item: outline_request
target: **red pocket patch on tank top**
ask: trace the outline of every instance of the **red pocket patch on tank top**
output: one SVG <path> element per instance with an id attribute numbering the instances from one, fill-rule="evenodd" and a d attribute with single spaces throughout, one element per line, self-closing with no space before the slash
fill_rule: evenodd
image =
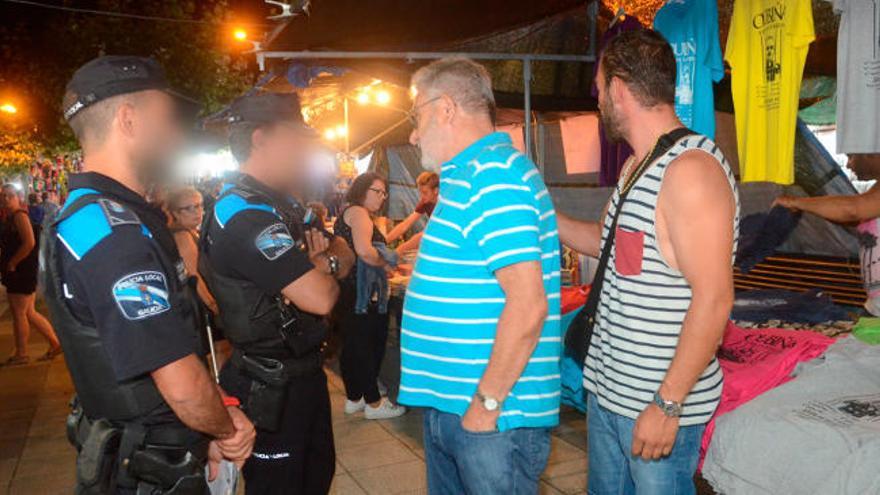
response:
<path id="1" fill-rule="evenodd" d="M 633 232 L 624 230 L 618 227 L 616 232 L 615 247 L 615 268 L 619 275 L 626 276 L 636 276 L 641 275 L 644 251 L 644 232 L 637 231 Z"/>

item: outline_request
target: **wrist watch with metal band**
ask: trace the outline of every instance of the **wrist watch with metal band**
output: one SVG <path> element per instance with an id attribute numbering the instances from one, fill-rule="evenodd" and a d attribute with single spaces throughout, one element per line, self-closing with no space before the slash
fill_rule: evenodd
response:
<path id="1" fill-rule="evenodd" d="M 499 401 L 499 400 L 493 397 L 482 394 L 478 389 L 475 394 L 475 396 L 481 403 L 484 409 L 491 412 L 500 409 L 503 401 Z"/>
<path id="2" fill-rule="evenodd" d="M 327 255 L 327 260 L 329 269 L 331 275 L 336 276 L 339 271 L 339 260 L 337 256 L 333 255 Z"/>
<path id="3" fill-rule="evenodd" d="M 663 399 L 658 390 L 653 397 L 653 401 L 667 417 L 671 417 L 675 418 L 680 417 L 683 409 L 682 403 L 673 401 L 668 401 Z"/>

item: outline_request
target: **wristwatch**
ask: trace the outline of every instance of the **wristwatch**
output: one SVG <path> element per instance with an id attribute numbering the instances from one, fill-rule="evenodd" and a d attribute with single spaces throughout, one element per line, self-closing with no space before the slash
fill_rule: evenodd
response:
<path id="1" fill-rule="evenodd" d="M 668 401 L 663 399 L 658 390 L 653 397 L 653 401 L 667 417 L 675 418 L 680 417 L 683 409 L 682 403 L 673 401 Z"/>
<path id="2" fill-rule="evenodd" d="M 491 412 L 499 410 L 503 401 L 499 401 L 499 400 L 493 397 L 482 394 L 478 389 L 475 394 L 475 396 L 482 404 L 483 408 Z"/>
<path id="3" fill-rule="evenodd" d="M 333 255 L 327 255 L 327 260 L 329 269 L 332 276 L 336 276 L 339 271 L 339 260 L 337 256 Z"/>

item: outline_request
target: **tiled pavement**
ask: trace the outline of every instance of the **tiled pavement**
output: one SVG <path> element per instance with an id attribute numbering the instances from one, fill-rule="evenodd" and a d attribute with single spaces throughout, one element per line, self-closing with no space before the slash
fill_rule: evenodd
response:
<path id="1" fill-rule="evenodd" d="M 0 493 L 31 495 L 71 494 L 74 483 L 74 451 L 67 442 L 64 427 L 67 405 L 72 389 L 63 360 L 59 359 L 52 364 L 36 363 L 27 366 L 0 369 Z M 330 373 L 330 387 L 337 452 L 337 468 L 332 493 L 341 495 L 426 493 L 425 468 L 421 437 L 421 415 L 416 411 L 394 420 L 366 421 L 360 415 L 346 418 L 342 412 L 344 398 L 341 381 L 337 375 Z M 565 411 L 561 425 L 554 433 L 550 461 L 541 483 L 542 494 L 583 494 L 586 482 L 586 430 L 583 417 L 574 411 Z M 12 349 L 11 321 L 4 310 L 0 322 L 0 358 L 4 358 Z M 40 356 L 47 347 L 39 336 L 33 335 L 31 356 Z"/>
<path id="2" fill-rule="evenodd" d="M 75 456 L 66 439 L 64 425 L 72 388 L 63 360 L 52 363 L 35 363 L 24 367 L 0 368 L 0 493 L 28 495 L 71 494 L 74 483 Z M 425 469 L 421 430 L 421 415 L 416 411 L 394 420 L 368 421 L 359 416 L 347 417 L 342 413 L 344 397 L 339 376 L 330 372 L 330 387 L 337 454 L 337 470 L 331 493 L 341 495 L 426 493 Z M 585 421 L 581 413 L 566 408 L 561 415 L 561 425 L 554 430 L 550 459 L 541 481 L 541 494 L 585 494 L 587 470 Z M 12 350 L 11 322 L 4 303 L 0 302 L 0 359 Z M 33 335 L 31 356 L 39 356 L 48 348 L 39 336 Z M 697 492 L 702 495 L 714 494 L 707 484 L 700 479 Z M 0 301 L 5 299 L 0 287 Z"/>

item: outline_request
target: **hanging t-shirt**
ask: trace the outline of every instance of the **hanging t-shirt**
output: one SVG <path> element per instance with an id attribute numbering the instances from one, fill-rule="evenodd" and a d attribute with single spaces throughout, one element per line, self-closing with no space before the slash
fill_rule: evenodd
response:
<path id="1" fill-rule="evenodd" d="M 834 9 L 842 15 L 838 32 L 837 77 L 837 153 L 880 153 L 880 83 L 880 0 L 833 0 Z"/>
<path id="2" fill-rule="evenodd" d="M 732 69 L 732 93 L 734 103 L 741 181 L 767 181 L 790 185 L 794 180 L 794 155 L 795 127 L 801 80 L 809 44 L 815 39 L 811 0 L 736 0 L 727 43 L 726 58 Z"/>
<path id="3" fill-rule="evenodd" d="M 715 130 L 715 116 L 713 83 L 721 80 L 724 75 L 724 69 L 719 39 L 717 3 L 713 0 L 668 0 L 654 18 L 654 28 L 664 36 L 673 48 L 676 57 L 677 69 L 675 104 L 676 113 L 683 124 L 698 133 L 714 138 Z"/>
<path id="4" fill-rule="evenodd" d="M 874 316 L 880 316 L 880 246 L 877 245 L 880 238 L 880 219 L 871 219 L 857 226 L 862 277 L 867 296 L 864 308 Z"/>

